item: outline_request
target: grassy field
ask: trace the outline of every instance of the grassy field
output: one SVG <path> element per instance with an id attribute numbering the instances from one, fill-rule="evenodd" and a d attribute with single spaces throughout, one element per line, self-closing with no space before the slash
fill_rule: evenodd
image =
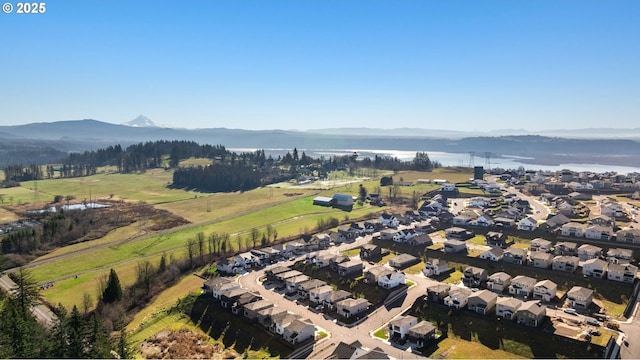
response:
<path id="1" fill-rule="evenodd" d="M 3 223 L 15 221 L 19 219 L 21 217 L 19 217 L 14 213 L 3 208 L 0 208 L 0 223 Z"/>
<path id="2" fill-rule="evenodd" d="M 191 198 L 199 195 L 198 193 L 185 191 L 178 189 L 170 189 L 166 186 L 171 183 L 173 174 L 172 172 L 159 169 L 153 169 L 141 174 L 99 174 L 87 177 L 41 180 L 37 182 L 40 201 L 44 201 L 47 196 L 53 199 L 54 195 L 73 196 L 77 199 L 89 199 L 90 195 L 93 199 L 108 198 L 112 196 L 116 199 L 122 199 L 130 201 L 142 201 L 153 204 L 169 202 Z M 30 191 L 35 189 L 35 182 L 22 182 L 21 187 Z M 28 201 L 34 201 L 32 196 Z"/>

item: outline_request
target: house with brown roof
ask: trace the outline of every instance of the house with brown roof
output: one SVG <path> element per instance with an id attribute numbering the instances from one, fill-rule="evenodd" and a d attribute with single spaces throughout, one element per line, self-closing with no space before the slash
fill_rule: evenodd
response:
<path id="1" fill-rule="evenodd" d="M 468 297 L 467 308 L 478 313 L 485 315 L 493 311 L 495 307 L 498 296 L 494 292 L 487 290 L 483 289 L 473 293 Z"/>
<path id="2" fill-rule="evenodd" d="M 272 307 L 274 307 L 273 303 L 267 300 L 260 300 L 248 304 L 244 306 L 244 316 L 249 319 L 253 320 L 257 319 L 257 314 L 260 310 Z"/>
<path id="3" fill-rule="evenodd" d="M 550 253 L 539 251 L 534 251 L 529 254 L 529 259 L 528 261 L 529 265 L 538 268 L 547 269 L 551 267 L 554 256 Z"/>
<path id="4" fill-rule="evenodd" d="M 353 316 L 357 315 L 367 310 L 371 304 L 365 299 L 359 298 L 357 299 L 347 298 L 336 303 L 337 313 L 345 318 L 349 318 Z"/>
<path id="5" fill-rule="evenodd" d="M 607 272 L 609 264 L 605 261 L 601 259 L 597 258 L 593 258 L 588 260 L 583 263 L 582 268 L 583 275 L 588 276 L 599 278 L 604 278 Z"/>
<path id="6" fill-rule="evenodd" d="M 467 250 L 466 244 L 464 241 L 453 239 L 449 239 L 444 241 L 443 246 L 443 252 L 448 253 L 454 253 L 463 252 Z"/>
<path id="7" fill-rule="evenodd" d="M 578 249 L 578 256 L 580 260 L 581 261 L 585 261 L 590 259 L 594 259 L 598 258 L 602 256 L 602 248 L 599 247 L 594 245 L 588 244 L 582 244 Z"/>
<path id="8" fill-rule="evenodd" d="M 358 260 L 351 260 L 344 263 L 338 264 L 337 268 L 339 276 L 346 277 L 357 276 L 361 275 L 364 267 L 362 261 Z"/>
<path id="9" fill-rule="evenodd" d="M 578 245 L 577 243 L 573 242 L 557 242 L 554 248 L 554 254 L 557 255 L 573 256 L 577 255 Z"/>
<path id="10" fill-rule="evenodd" d="M 309 339 L 313 338 L 315 331 L 315 326 L 308 320 L 295 319 L 288 325 L 283 328 L 283 339 L 292 344 L 296 344 L 301 343 Z"/>
<path id="11" fill-rule="evenodd" d="M 552 269 L 557 271 L 574 272 L 578 269 L 579 265 L 579 258 L 576 256 L 564 256 L 560 255 L 553 258 L 552 263 Z"/>
<path id="12" fill-rule="evenodd" d="M 594 290 L 579 286 L 574 286 L 568 291 L 566 295 L 571 307 L 575 309 L 583 310 L 588 308 L 592 304 Z"/>
<path id="13" fill-rule="evenodd" d="M 616 233 L 616 241 L 621 242 L 635 244 L 640 244 L 640 228 L 628 228 L 620 230 Z"/>
<path id="14" fill-rule="evenodd" d="M 535 300 L 528 301 L 523 302 L 516 312 L 517 323 L 527 325 L 525 326 L 537 327 L 541 324 L 544 319 L 546 315 L 546 306 L 539 304 L 539 301 Z"/>
<path id="15" fill-rule="evenodd" d="M 496 272 L 488 277 L 488 279 L 486 283 L 487 289 L 491 290 L 495 292 L 500 293 L 504 292 L 508 288 L 511 283 L 512 277 L 508 274 L 504 272 Z"/>
<path id="16" fill-rule="evenodd" d="M 488 274 L 486 269 L 471 266 L 467 266 L 463 272 L 462 282 L 465 286 L 470 287 L 481 287 L 487 281 Z"/>
<path id="17" fill-rule="evenodd" d="M 512 247 L 507 248 L 503 254 L 503 262 L 506 263 L 516 264 L 521 265 L 525 265 L 527 262 L 527 251 L 523 249 L 516 248 L 512 246 Z"/>
<path id="18" fill-rule="evenodd" d="M 502 248 L 498 247 L 493 247 L 480 254 L 479 257 L 481 259 L 488 260 L 490 261 L 497 262 L 502 260 L 504 251 Z"/>
<path id="19" fill-rule="evenodd" d="M 638 268 L 637 266 L 630 264 L 608 264 L 607 278 L 608 280 L 617 281 L 632 284 L 637 276 Z"/>
<path id="20" fill-rule="evenodd" d="M 523 297 L 527 297 L 531 296 L 534 287 L 537 282 L 537 280 L 531 277 L 523 275 L 518 275 L 511 280 L 511 284 L 509 286 L 509 293 L 513 295 Z"/>
<path id="21" fill-rule="evenodd" d="M 460 309 L 466 306 L 468 302 L 468 298 L 473 292 L 468 288 L 461 287 L 455 286 L 451 286 L 449 291 L 449 295 L 444 299 L 444 303 L 446 306 L 453 307 L 457 309 Z"/>
<path id="22" fill-rule="evenodd" d="M 609 263 L 614 264 L 626 264 L 630 263 L 633 259 L 633 252 L 631 249 L 617 248 L 610 248 L 607 252 L 606 256 Z"/>
<path id="23" fill-rule="evenodd" d="M 331 310 L 336 308 L 336 304 L 340 301 L 348 298 L 352 295 L 350 292 L 343 290 L 336 290 L 331 293 L 324 299 L 323 304 L 326 308 L 331 309 Z"/>
<path id="24" fill-rule="evenodd" d="M 542 280 L 535 284 L 533 291 L 533 299 L 539 299 L 545 302 L 549 302 L 556 297 L 557 288 L 557 284 L 550 280 Z"/>
<path id="25" fill-rule="evenodd" d="M 490 246 L 496 246 L 502 248 L 506 248 L 511 244 L 507 244 L 507 242 L 508 236 L 501 232 L 489 231 L 485 236 L 485 240 L 487 245 Z"/>
<path id="26" fill-rule="evenodd" d="M 412 255 L 408 254 L 401 254 L 389 259 L 388 264 L 392 267 L 398 269 L 403 269 L 412 265 L 416 264 L 420 262 L 420 259 Z"/>
<path id="27" fill-rule="evenodd" d="M 515 315 L 517 311 L 520 307 L 522 305 L 523 301 L 519 299 L 511 297 L 498 297 L 496 304 L 496 316 L 511 320 L 515 319 Z"/>
<path id="28" fill-rule="evenodd" d="M 543 252 L 550 252 L 552 247 L 553 247 L 553 243 L 551 241 L 541 238 L 536 238 L 530 241 L 529 251 L 536 252 L 540 251 Z"/>

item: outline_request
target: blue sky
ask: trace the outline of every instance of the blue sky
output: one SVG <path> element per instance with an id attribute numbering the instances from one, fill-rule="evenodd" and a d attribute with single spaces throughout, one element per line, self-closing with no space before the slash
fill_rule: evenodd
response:
<path id="1" fill-rule="evenodd" d="M 486 130 L 520 128 L 530 130 L 601 127 L 640 127 L 640 1 L 454 1 L 379 1 L 295 0 L 225 1 L 142 1 L 46 0 L 46 14 L 0 14 L 1 47 L 0 52 L 0 125 L 88 118 L 115 123 L 128 121 L 143 113 L 155 122 L 190 128 L 217 127 L 253 129 L 309 129 L 339 127 L 412 127 L 432 129 Z"/>

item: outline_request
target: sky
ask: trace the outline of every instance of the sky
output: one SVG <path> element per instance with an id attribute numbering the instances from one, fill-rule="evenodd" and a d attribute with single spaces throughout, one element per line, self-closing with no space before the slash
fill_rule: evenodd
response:
<path id="1" fill-rule="evenodd" d="M 0 13 L 0 125 L 87 119 L 121 124 L 143 114 L 158 123 L 187 128 L 295 129 L 299 130 L 348 127 L 472 130 L 521 129 L 640 128 L 640 1 L 448 0 L 444 1 L 376 0 L 285 0 L 234 1 L 46 0 L 44 14 L 16 14 L 16 0 L 2 0 L 15 6 L 11 13 Z"/>

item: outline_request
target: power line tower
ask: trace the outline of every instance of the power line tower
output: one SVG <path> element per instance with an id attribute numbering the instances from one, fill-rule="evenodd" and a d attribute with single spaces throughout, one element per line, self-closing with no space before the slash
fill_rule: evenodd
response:
<path id="1" fill-rule="evenodd" d="M 488 170 L 492 169 L 491 168 L 491 159 L 490 161 L 491 156 L 491 152 L 485 152 L 485 168 Z"/>
<path id="2" fill-rule="evenodd" d="M 471 151 L 470 153 L 469 151 L 469 168 L 474 168 L 475 164 L 474 165 L 475 152 Z"/>

